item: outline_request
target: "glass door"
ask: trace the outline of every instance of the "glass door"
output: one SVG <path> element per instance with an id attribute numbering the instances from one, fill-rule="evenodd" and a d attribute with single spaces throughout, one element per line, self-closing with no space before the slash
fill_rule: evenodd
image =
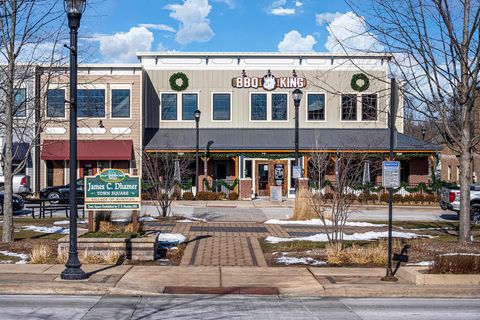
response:
<path id="1" fill-rule="evenodd" d="M 257 185 L 258 195 L 261 196 L 268 196 L 269 194 L 269 167 L 268 163 L 258 163 L 257 166 Z"/>

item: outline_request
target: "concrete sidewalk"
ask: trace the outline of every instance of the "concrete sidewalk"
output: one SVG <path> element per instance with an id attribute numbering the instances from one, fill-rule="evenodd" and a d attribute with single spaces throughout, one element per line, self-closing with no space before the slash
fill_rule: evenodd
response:
<path id="1" fill-rule="evenodd" d="M 59 277 L 60 272 L 64 269 L 64 265 L 0 265 L 0 294 L 60 294 L 93 295 L 153 296 L 168 293 L 206 293 L 223 294 L 245 292 L 260 294 L 269 294 L 324 297 L 329 296 L 344 297 L 480 297 L 480 288 L 477 283 L 459 285 L 459 283 L 444 281 L 445 285 L 419 285 L 412 282 L 408 272 L 411 268 L 400 269 L 399 282 L 384 282 L 380 280 L 386 270 L 378 268 L 333 268 L 311 267 L 198 267 L 194 266 L 182 267 L 138 266 L 122 265 L 118 266 L 98 265 L 86 265 L 82 267 L 91 277 L 84 281 L 62 281 Z"/>

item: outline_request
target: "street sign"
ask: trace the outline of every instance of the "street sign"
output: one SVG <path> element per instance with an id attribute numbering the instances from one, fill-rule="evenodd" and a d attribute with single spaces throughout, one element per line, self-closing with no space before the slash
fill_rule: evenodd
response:
<path id="1" fill-rule="evenodd" d="M 383 161 L 382 166 L 382 183 L 383 187 L 388 188 L 399 188 L 400 186 L 400 162 L 398 161 Z"/>
<path id="2" fill-rule="evenodd" d="M 141 200 L 141 191 L 140 176 L 130 176 L 122 171 L 115 169 L 107 169 L 94 176 L 85 176 L 85 204 L 86 210 L 140 210 Z"/>

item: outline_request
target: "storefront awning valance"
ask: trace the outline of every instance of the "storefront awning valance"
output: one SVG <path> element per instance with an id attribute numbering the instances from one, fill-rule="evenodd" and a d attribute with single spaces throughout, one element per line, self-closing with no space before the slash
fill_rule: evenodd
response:
<path id="1" fill-rule="evenodd" d="M 12 147 L 12 151 L 13 161 L 21 161 L 25 159 L 27 155 L 29 148 L 29 144 L 25 142 L 13 142 Z M 3 154 L 2 152 L 3 157 L 5 157 L 6 151 L 6 145 L 4 145 L 3 148 Z"/>
<path id="2" fill-rule="evenodd" d="M 91 141 L 79 140 L 77 146 L 77 160 L 131 160 L 133 153 L 133 144 L 132 140 L 103 140 Z M 69 149 L 69 140 L 44 140 L 42 145 L 41 160 L 69 160 L 70 156 Z"/>

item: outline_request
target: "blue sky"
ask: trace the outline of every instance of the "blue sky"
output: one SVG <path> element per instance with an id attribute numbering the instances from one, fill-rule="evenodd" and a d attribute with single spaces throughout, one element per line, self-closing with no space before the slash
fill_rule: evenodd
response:
<path id="1" fill-rule="evenodd" d="M 238 52 L 253 51 L 278 52 L 323 51 L 339 51 L 332 42 L 332 32 L 338 37 L 348 39 L 350 27 L 356 30 L 362 27 L 362 23 L 350 11 L 344 0 L 174 0 L 94 0 L 86 10 L 79 35 L 89 38 L 83 40 L 92 47 L 94 53 L 92 60 L 98 62 L 136 62 L 134 52 L 139 51 Z M 362 45 L 371 46 L 371 40 L 367 37 Z"/>

